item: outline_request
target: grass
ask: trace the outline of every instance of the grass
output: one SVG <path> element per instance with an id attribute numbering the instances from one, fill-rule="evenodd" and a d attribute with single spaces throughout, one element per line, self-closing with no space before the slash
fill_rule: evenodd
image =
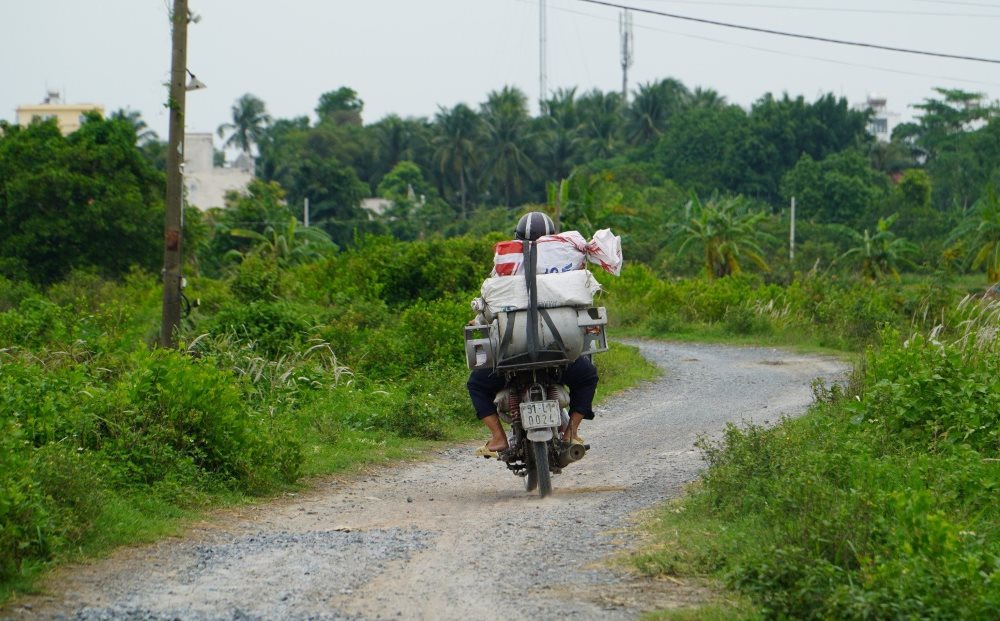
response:
<path id="1" fill-rule="evenodd" d="M 597 398 L 599 402 L 622 390 L 638 385 L 642 382 L 654 379 L 662 374 L 662 370 L 642 357 L 637 348 L 619 343 L 610 343 L 610 348 L 608 352 L 595 355 L 593 360 L 598 369 L 600 376 Z"/>
<path id="2" fill-rule="evenodd" d="M 694 608 L 667 609 L 646 614 L 642 617 L 643 621 L 753 621 L 761 618 L 752 605 L 744 599 L 734 598 L 710 603 Z"/>

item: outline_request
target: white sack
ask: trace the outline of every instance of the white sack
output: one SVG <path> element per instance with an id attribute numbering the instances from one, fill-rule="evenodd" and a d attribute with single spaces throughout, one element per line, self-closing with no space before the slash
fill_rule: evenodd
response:
<path id="1" fill-rule="evenodd" d="M 584 269 L 588 243 L 578 231 L 568 231 L 563 233 L 540 237 L 536 242 L 537 252 L 537 274 L 546 274 Z M 497 243 L 494 248 L 494 276 L 509 276 L 523 274 L 523 251 L 522 242 L 518 240 L 512 240 Z"/>
<path id="2" fill-rule="evenodd" d="M 610 229 L 601 229 L 595 233 L 592 239 L 587 245 L 586 255 L 589 261 L 599 265 L 606 271 L 616 276 L 620 275 L 623 260 L 620 237 L 613 234 Z"/>
<path id="3" fill-rule="evenodd" d="M 577 231 L 572 231 L 540 237 L 537 241 L 537 274 L 547 274 L 584 269 L 586 260 L 599 265 L 606 271 L 616 276 L 620 274 L 622 263 L 621 237 L 615 235 L 608 229 L 598 230 L 589 242 Z M 498 242 L 495 247 L 493 276 L 511 276 L 523 274 L 523 259 L 522 242 L 517 240 Z"/>
<path id="4" fill-rule="evenodd" d="M 588 270 L 576 270 L 568 272 L 537 275 L 538 308 L 551 308 L 564 306 L 587 307 L 593 305 L 593 295 L 600 290 L 600 285 Z M 492 277 L 485 280 L 481 289 L 481 295 L 488 309 L 494 313 L 528 309 L 529 299 L 524 277 L 520 276 Z"/>

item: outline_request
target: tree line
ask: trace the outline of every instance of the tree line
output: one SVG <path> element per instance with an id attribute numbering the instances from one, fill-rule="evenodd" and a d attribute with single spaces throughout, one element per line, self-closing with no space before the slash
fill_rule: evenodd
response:
<path id="1" fill-rule="evenodd" d="M 640 85 L 625 104 L 619 92 L 556 90 L 533 117 L 525 93 L 509 85 L 492 92 L 478 105 L 441 106 L 433 118 L 390 116 L 365 124 L 363 99 L 347 86 L 322 94 L 312 117 L 271 118 L 262 100 L 248 93 L 233 103 L 231 120 L 218 128 L 226 146 L 256 155 L 258 181 L 244 197 L 232 196 L 224 209 L 203 213 L 188 209 L 188 246 L 202 252 L 195 260 L 211 272 L 250 248 L 255 235 L 272 240 L 308 233 L 289 229 L 289 218 L 301 219 L 303 201 L 310 202 L 311 221 L 339 247 L 351 245 L 359 234 L 390 234 L 402 240 L 506 230 L 522 205 L 537 205 L 583 232 L 612 225 L 623 233 L 632 256 L 667 272 L 725 274 L 740 268 L 737 255 L 701 260 L 723 248 L 746 248 L 743 265 L 782 266 L 788 200 L 797 197 L 800 238 L 797 267 L 845 265 L 876 275 L 917 267 L 986 267 L 989 274 L 1000 272 L 995 184 L 1000 153 L 1000 125 L 978 94 L 941 88 L 919 105 L 917 121 L 898 126 L 890 143 L 876 142 L 866 130 L 870 114 L 829 93 L 815 99 L 765 94 L 745 110 L 711 89 L 691 88 L 671 78 Z M 23 129 L 5 125 L 0 142 L 0 208 L 4 223 L 0 264 L 5 274 L 47 281 L 84 262 L 118 274 L 129 261 L 153 270 L 158 252 L 155 211 L 160 208 L 164 147 L 135 112 L 119 111 L 106 120 L 92 118 L 78 134 L 64 137 L 43 122 Z M 376 216 L 360 207 L 367 196 L 389 199 L 388 211 Z M 135 241 L 137 247 L 100 245 L 111 231 Z M 85 250 L 65 252 L 95 240 L 104 257 Z M 83 185 L 80 166 L 96 177 Z"/>

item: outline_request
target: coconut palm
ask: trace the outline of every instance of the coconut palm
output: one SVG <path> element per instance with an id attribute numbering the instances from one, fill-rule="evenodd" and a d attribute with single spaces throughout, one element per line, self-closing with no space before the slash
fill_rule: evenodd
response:
<path id="1" fill-rule="evenodd" d="M 378 122 L 368 127 L 374 135 L 376 140 L 377 163 L 380 171 L 388 171 L 401 161 L 418 161 L 425 150 L 427 144 L 430 127 L 425 119 L 403 119 L 395 114 L 391 114 Z"/>
<path id="2" fill-rule="evenodd" d="M 576 99 L 576 109 L 580 124 L 580 135 L 584 143 L 584 152 L 589 159 L 606 159 L 615 155 L 619 146 L 622 121 L 621 108 L 621 95 L 616 92 L 604 93 L 596 88 Z"/>
<path id="3" fill-rule="evenodd" d="M 217 131 L 220 138 L 229 133 L 228 137 L 223 144 L 223 148 L 236 147 L 249 155 L 253 146 L 257 144 L 263 139 L 266 128 L 271 123 L 271 118 L 266 111 L 264 102 L 252 94 L 248 93 L 238 99 L 231 109 L 233 122 L 220 125 Z"/>
<path id="4" fill-rule="evenodd" d="M 698 108 L 720 110 L 724 109 L 728 104 L 725 97 L 719 94 L 716 90 L 709 88 L 696 87 L 690 95 L 688 105 L 693 108 Z"/>
<path id="5" fill-rule="evenodd" d="M 480 118 L 473 110 L 464 104 L 459 104 L 450 110 L 441 107 L 435 118 L 435 129 L 437 133 L 432 140 L 434 151 L 434 159 L 443 177 L 457 180 L 459 200 L 463 219 L 465 219 L 468 187 L 472 180 L 472 174 L 477 164 L 478 153 L 476 143 L 480 136 L 481 128 Z"/>
<path id="6" fill-rule="evenodd" d="M 960 244 L 968 249 L 968 262 L 974 270 L 985 267 L 987 277 L 992 284 L 1000 281 L 1000 199 L 995 186 L 989 186 L 986 192 L 973 206 L 969 214 L 956 228 L 949 237 L 948 242 L 952 245 Z"/>
<path id="7" fill-rule="evenodd" d="M 117 110 L 110 115 L 111 119 L 126 121 L 134 130 L 136 134 L 136 144 L 142 146 L 158 139 L 157 133 L 149 127 L 142 117 L 141 112 L 125 108 Z"/>
<path id="8" fill-rule="evenodd" d="M 540 159 L 548 179 L 562 179 L 568 177 L 579 158 L 581 142 L 580 133 L 580 122 L 576 107 L 575 95 L 576 89 L 559 89 L 545 102 L 543 115 L 540 120 L 542 131 L 542 142 L 540 152 Z"/>
<path id="9" fill-rule="evenodd" d="M 635 94 L 634 100 L 628 110 L 627 119 L 627 134 L 630 143 L 634 145 L 645 145 L 655 142 L 665 130 L 670 118 L 690 105 L 691 93 L 681 82 L 668 78 L 655 83 L 641 84 Z"/>
<path id="10" fill-rule="evenodd" d="M 853 259 L 861 275 L 873 282 L 888 276 L 899 280 L 899 268 L 910 263 L 907 257 L 916 251 L 916 246 L 904 238 L 896 236 L 890 229 L 898 218 L 898 214 L 894 214 L 886 218 L 879 218 L 874 235 L 866 228 L 862 235 L 854 231 L 849 231 L 857 244 L 837 258 L 836 263 L 846 259 Z"/>
<path id="11" fill-rule="evenodd" d="M 721 198 L 714 196 L 704 204 L 693 194 L 685 209 L 685 220 L 675 226 L 680 242 L 678 253 L 683 252 L 690 245 L 700 246 L 703 251 L 706 273 L 710 279 L 736 274 L 742 271 L 741 260 L 746 259 L 763 269 L 768 269 L 759 241 L 766 236 L 756 226 L 768 216 L 763 212 L 751 211 L 747 202 L 742 196 Z"/>
<path id="12" fill-rule="evenodd" d="M 510 207 L 535 174 L 537 169 L 532 156 L 534 137 L 531 130 L 531 120 L 528 113 L 526 95 L 515 87 L 505 86 L 502 90 L 491 92 L 482 107 L 483 128 L 484 176 L 486 181 L 495 185 L 504 198 L 506 206 Z"/>

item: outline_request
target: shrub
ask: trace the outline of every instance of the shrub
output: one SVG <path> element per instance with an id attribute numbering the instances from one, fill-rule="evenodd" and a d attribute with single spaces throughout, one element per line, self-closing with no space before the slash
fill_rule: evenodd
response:
<path id="1" fill-rule="evenodd" d="M 230 286 L 234 296 L 239 302 L 248 303 L 270 302 L 279 298 L 279 272 L 276 264 L 263 258 L 258 255 L 250 254 L 235 268 L 233 280 Z"/>
<path id="2" fill-rule="evenodd" d="M 243 304 L 226 304 L 213 316 L 198 325 L 198 330 L 212 334 L 234 334 L 241 339 L 254 343 L 260 351 L 272 356 L 300 347 L 309 337 L 310 325 L 305 316 L 291 304 L 284 302 L 251 302 Z"/>
<path id="3" fill-rule="evenodd" d="M 1000 486 L 1000 465 L 996 460 L 1000 383 L 995 378 L 997 341 L 980 342 L 976 348 L 916 336 L 904 341 L 893 331 L 885 331 L 879 349 L 869 349 L 863 365 L 847 388 L 816 389 L 817 403 L 807 416 L 770 428 L 729 426 L 718 442 L 701 441 L 709 466 L 699 491 L 683 503 L 686 510 L 663 515 L 703 541 L 691 544 L 695 550 L 711 546 L 716 552 L 704 555 L 703 567 L 720 573 L 732 586 L 753 597 L 765 619 L 831 619 L 991 619 L 1000 600 L 1000 508 L 994 502 Z M 678 556 L 643 555 L 642 564 L 648 572 L 676 566 Z M 700 526 L 706 519 L 719 524 L 712 534 Z"/>
<path id="4" fill-rule="evenodd" d="M 0 314 L 0 343 L 20 345 L 30 347 L 37 347 L 55 342 L 68 340 L 71 330 L 67 324 L 67 317 L 59 306 L 40 296 L 34 295 L 23 299 L 16 310 L 10 310 Z"/>
<path id="5" fill-rule="evenodd" d="M 174 351 L 157 350 L 136 353 L 133 367 L 116 385 L 101 417 L 106 423 L 106 437 L 101 448 L 115 459 L 114 469 L 120 480 L 127 485 L 152 484 L 178 472 L 214 478 L 226 485 L 242 489 L 254 489 L 276 480 L 294 480 L 301 458 L 300 451 L 287 432 L 270 424 L 270 416 L 243 399 L 232 375 L 216 368 L 208 361 L 193 360 Z M 192 484 L 202 483 L 197 477 Z"/>

